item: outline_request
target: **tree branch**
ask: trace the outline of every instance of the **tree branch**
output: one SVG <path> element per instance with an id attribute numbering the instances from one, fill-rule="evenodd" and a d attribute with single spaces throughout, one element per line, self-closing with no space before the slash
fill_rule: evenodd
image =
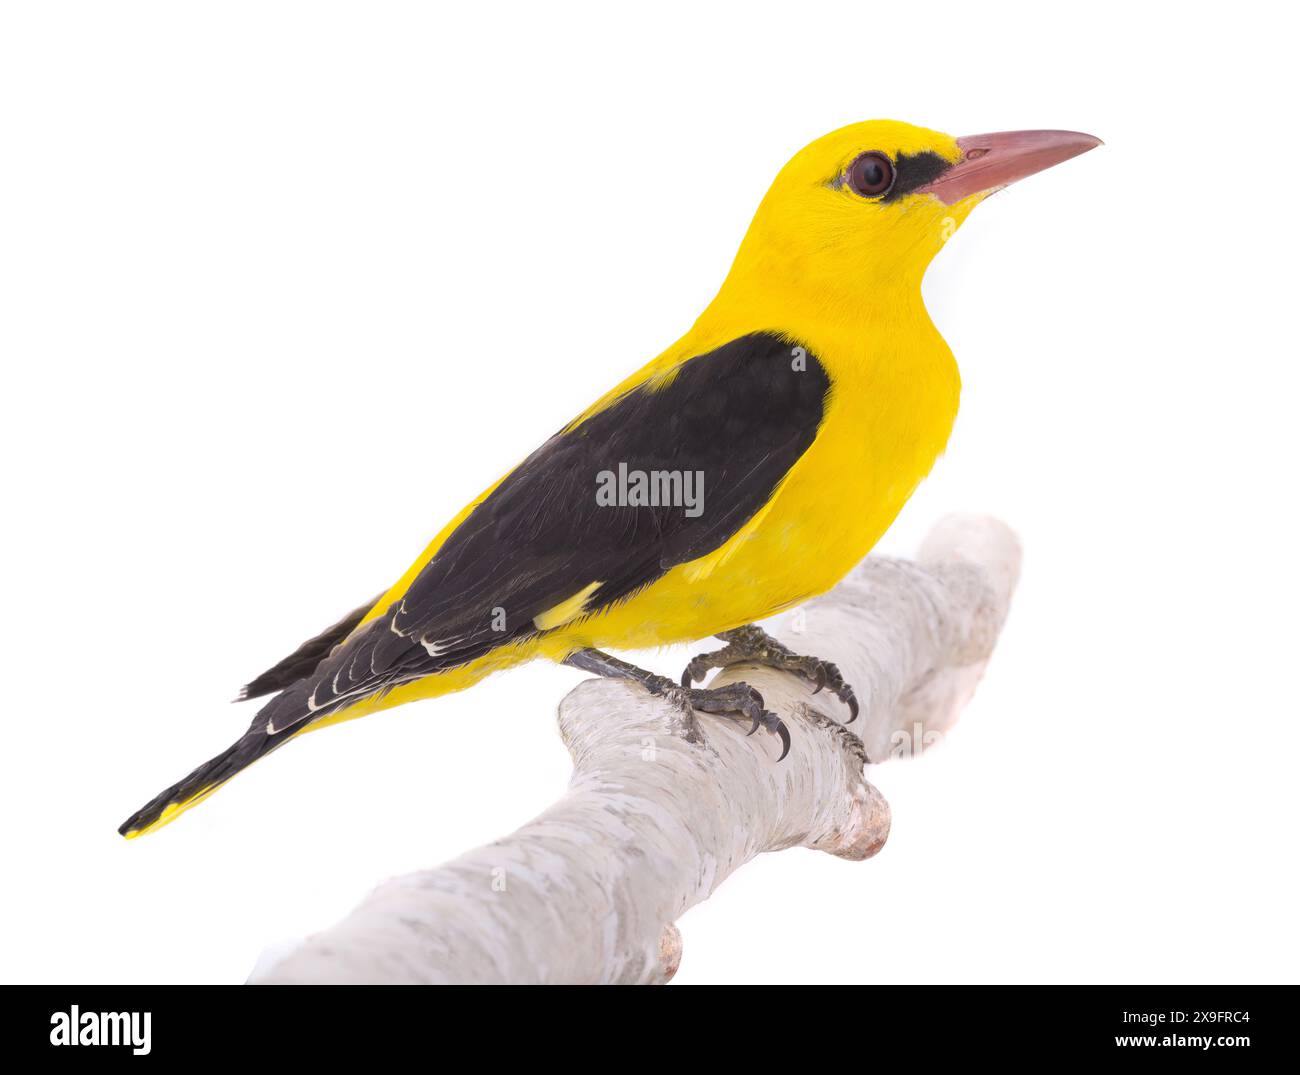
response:
<path id="1" fill-rule="evenodd" d="M 792 674 L 738 665 L 715 676 L 714 685 L 742 679 L 757 688 L 790 729 L 790 756 L 777 764 L 778 741 L 763 730 L 746 738 L 747 723 L 702 716 L 703 744 L 686 741 L 684 715 L 635 685 L 611 680 L 587 680 L 569 693 L 559 706 L 559 728 L 575 764 L 566 796 L 514 834 L 442 866 L 386 881 L 343 921 L 316 935 L 253 980 L 260 983 L 511 983 L 666 982 L 677 969 L 682 947 L 674 922 L 686 909 L 707 898 L 728 875 L 761 852 L 803 845 L 852 859 L 868 858 L 882 847 L 891 825 L 888 804 L 863 776 L 864 761 L 917 752 L 954 723 L 981 676 L 1008 609 L 1019 568 L 1019 542 L 1005 525 L 987 518 L 952 516 L 935 526 L 914 562 L 869 557 L 835 590 L 782 618 L 772 632 L 795 651 L 833 660 L 857 691 L 862 715 L 847 729 L 845 707 Z"/>

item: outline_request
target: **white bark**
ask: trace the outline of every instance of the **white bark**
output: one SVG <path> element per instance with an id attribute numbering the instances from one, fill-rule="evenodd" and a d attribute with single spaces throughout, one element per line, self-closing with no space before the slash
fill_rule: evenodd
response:
<path id="1" fill-rule="evenodd" d="M 863 776 L 864 751 L 874 761 L 919 750 L 952 725 L 978 682 L 1007 612 L 1019 569 L 1019 544 L 1010 529 L 992 519 L 953 516 L 933 528 L 915 563 L 870 557 L 833 591 L 767 627 L 795 651 L 834 660 L 857 692 L 862 714 L 848 729 L 837 724 L 848 712 L 828 691 L 816 696 L 801 678 L 767 669 L 736 667 L 715 676 L 714 684 L 742 679 L 757 688 L 790 729 L 789 757 L 777 764 L 778 740 L 762 730 L 746 738 L 747 722 L 702 716 L 703 746 L 682 737 L 682 716 L 671 705 L 624 681 L 586 680 L 559 704 L 560 731 L 575 760 L 570 790 L 556 804 L 512 835 L 439 867 L 386 881 L 343 921 L 315 936 L 252 980 L 261 983 L 522 983 L 665 982 L 675 973 L 682 950 L 675 919 L 708 896 L 730 873 L 761 852 L 803 845 L 857 860 L 876 854 L 889 834 L 890 808 Z"/>

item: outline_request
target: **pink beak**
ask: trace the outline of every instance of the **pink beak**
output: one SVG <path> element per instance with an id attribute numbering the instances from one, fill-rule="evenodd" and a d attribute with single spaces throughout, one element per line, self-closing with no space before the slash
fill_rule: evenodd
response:
<path id="1" fill-rule="evenodd" d="M 919 188 L 917 193 L 931 193 L 946 205 L 951 205 L 971 195 L 996 190 L 1086 152 L 1103 143 L 1091 135 L 1075 132 L 1047 130 L 1030 130 L 987 134 L 958 138 L 957 143 L 963 152 L 962 159 L 933 181 Z"/>

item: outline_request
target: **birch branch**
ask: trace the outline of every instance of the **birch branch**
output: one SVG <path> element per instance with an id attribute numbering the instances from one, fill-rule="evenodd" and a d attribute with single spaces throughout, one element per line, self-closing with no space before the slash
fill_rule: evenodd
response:
<path id="1" fill-rule="evenodd" d="M 673 977 L 682 953 L 676 918 L 712 893 L 729 874 L 760 853 L 802 845 L 852 859 L 869 858 L 883 846 L 891 824 L 888 804 L 864 776 L 864 763 L 917 752 L 954 724 L 984 670 L 1007 612 L 1019 569 L 1019 544 L 1005 524 L 982 517 L 950 516 L 934 527 L 914 562 L 870 557 L 833 591 L 766 626 L 793 650 L 833 660 L 858 693 L 861 715 L 848 729 L 845 707 L 792 674 L 739 665 L 716 675 L 714 685 L 742 679 L 757 688 L 790 729 L 791 750 L 778 764 L 779 742 L 763 730 L 747 738 L 748 722 L 701 716 L 702 744 L 687 741 L 682 713 L 625 681 L 589 680 L 577 686 L 559 705 L 559 727 L 575 763 L 570 788 L 558 802 L 512 835 L 441 866 L 386 881 L 345 919 L 308 940 L 251 981 L 265 983 L 662 983 Z"/>

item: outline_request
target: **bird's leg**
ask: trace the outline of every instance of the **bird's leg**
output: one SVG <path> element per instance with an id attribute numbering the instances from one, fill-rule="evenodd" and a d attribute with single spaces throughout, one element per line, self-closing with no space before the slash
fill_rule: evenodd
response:
<path id="1" fill-rule="evenodd" d="M 608 678 L 628 679 L 639 683 L 653 695 L 665 697 L 686 712 L 694 731 L 696 713 L 741 714 L 753 721 L 748 735 L 762 727 L 777 735 L 783 744 L 779 760 L 784 759 L 790 748 L 790 736 L 784 722 L 774 714 L 765 710 L 762 697 L 758 691 L 742 682 L 733 683 L 716 689 L 698 689 L 677 684 L 667 677 L 656 674 L 593 648 L 585 648 L 570 654 L 563 662 L 572 667 Z M 699 738 L 688 733 L 689 740 Z"/>
<path id="2" fill-rule="evenodd" d="M 722 650 L 698 655 L 689 662 L 680 680 L 684 688 L 701 679 L 713 668 L 724 668 L 739 664 L 753 664 L 798 673 L 816 686 L 814 694 L 828 687 L 848 708 L 850 712 L 849 724 L 856 718 L 860 709 L 852 687 L 846 683 L 836 665 L 818 658 L 799 655 L 767 634 L 762 628 L 751 624 L 721 633 L 715 636 L 728 643 Z"/>

